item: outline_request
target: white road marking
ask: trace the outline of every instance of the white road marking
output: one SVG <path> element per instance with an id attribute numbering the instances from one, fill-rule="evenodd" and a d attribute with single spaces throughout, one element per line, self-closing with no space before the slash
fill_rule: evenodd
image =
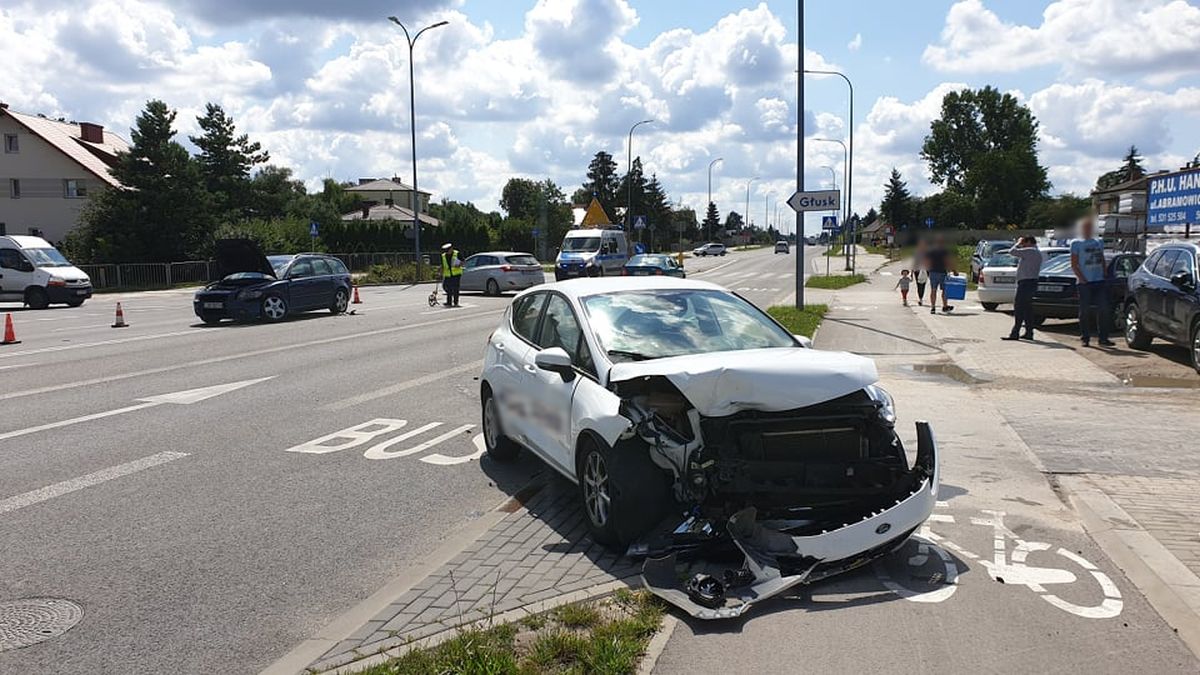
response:
<path id="1" fill-rule="evenodd" d="M 153 334 L 114 339 L 87 343 L 60 345 L 0 354 L 0 358 L 9 358 L 26 355 L 64 351 L 119 344 L 138 342 L 187 335 L 193 335 L 197 334 L 195 329 L 192 330 Z"/>
<path id="2" fill-rule="evenodd" d="M 35 363 L 27 363 L 25 364 L 17 364 L 4 366 L 0 366 L 0 370 L 5 370 L 21 368 L 34 366 L 39 364 Z"/>
<path id="3" fill-rule="evenodd" d="M 89 487 L 179 459 L 189 455 L 186 453 L 165 451 L 136 460 L 115 466 L 18 495 L 0 501 L 0 514 L 11 512 Z"/>
<path id="4" fill-rule="evenodd" d="M 706 274 L 711 273 L 729 266 L 739 262 L 739 261 L 735 259 L 715 267 L 691 273 L 694 275 Z"/>
<path id="5" fill-rule="evenodd" d="M 475 452 L 465 456 L 449 457 L 438 453 L 433 453 L 425 457 L 420 458 L 420 461 L 435 465 L 446 466 L 465 463 L 479 459 L 486 451 L 486 447 L 482 433 L 474 437 L 472 441 L 476 449 Z"/>
<path id="6" fill-rule="evenodd" d="M 472 308 L 476 307 L 476 305 L 465 303 L 460 305 L 456 308 L 447 308 L 443 306 L 440 306 L 440 309 L 435 309 L 428 311 L 420 312 L 421 315 L 425 315 L 436 314 L 440 313 L 454 309 L 461 309 Z"/>
<path id="7" fill-rule="evenodd" d="M 273 378 L 268 377 L 183 391 L 138 399 L 139 404 L 22 429 L 0 433 L 0 441 L 23 436 L 43 431 L 55 429 L 166 404 L 188 405 Z"/>
<path id="8" fill-rule="evenodd" d="M 324 408 L 328 410 L 343 410 L 365 402 L 392 395 L 415 387 L 419 387 L 437 381 L 446 377 L 467 372 L 481 372 L 483 367 L 483 360 L 478 360 L 451 368 L 442 370 L 373 391 L 364 393 L 328 404 Z"/>
<path id="9" fill-rule="evenodd" d="M 465 424 L 410 448 L 394 451 L 387 451 L 388 448 L 426 429 L 441 425 L 441 422 L 435 422 L 403 435 L 368 448 L 363 455 L 366 459 L 379 460 L 392 459 L 420 453 L 442 442 L 472 429 L 476 425 L 470 424 Z"/>
<path id="10" fill-rule="evenodd" d="M 0 401 L 16 398 L 118 381 L 190 368 L 303 348 L 359 339 L 467 319 L 481 318 L 502 312 L 503 308 L 454 318 L 429 321 L 297 343 L 288 344 L 241 353 L 203 359 L 127 373 L 78 381 L 26 390 L 0 394 Z"/>

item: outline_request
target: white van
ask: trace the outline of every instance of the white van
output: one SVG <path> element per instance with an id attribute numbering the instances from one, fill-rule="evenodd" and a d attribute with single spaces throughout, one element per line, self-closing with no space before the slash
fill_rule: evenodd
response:
<path id="1" fill-rule="evenodd" d="M 555 280 L 586 276 L 620 275 L 623 267 L 629 258 L 628 245 L 624 231 L 616 229 L 580 229 L 567 231 L 556 260 L 555 273 Z"/>
<path id="2" fill-rule="evenodd" d="M 45 240 L 38 236 L 0 236 L 0 302 L 20 302 L 34 309 L 44 309 L 50 304 L 66 304 L 73 307 L 79 306 L 92 295 L 93 289 L 89 277 L 69 262 L 61 253 Z"/>

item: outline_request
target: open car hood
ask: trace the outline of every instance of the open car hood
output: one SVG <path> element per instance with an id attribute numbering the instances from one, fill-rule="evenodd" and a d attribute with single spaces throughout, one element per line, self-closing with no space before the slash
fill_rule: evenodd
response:
<path id="1" fill-rule="evenodd" d="M 215 259 L 219 276 L 217 278 L 222 279 L 231 274 L 242 272 L 258 272 L 273 278 L 277 277 L 272 266 L 256 243 L 247 239 L 220 239 L 215 244 Z"/>
<path id="2" fill-rule="evenodd" d="M 798 409 L 838 398 L 877 382 L 878 376 L 873 360 L 842 352 L 823 351 L 796 347 L 718 352 L 614 364 L 609 373 L 610 384 L 644 377 L 661 376 L 669 380 L 702 416 L 723 417 L 747 410 L 774 412 Z"/>

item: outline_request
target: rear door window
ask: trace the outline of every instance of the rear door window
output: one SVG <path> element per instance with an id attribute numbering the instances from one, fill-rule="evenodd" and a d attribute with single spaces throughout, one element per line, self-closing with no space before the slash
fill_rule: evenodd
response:
<path id="1" fill-rule="evenodd" d="M 1162 255 L 1152 271 L 1156 275 L 1165 278 L 1169 278 L 1171 269 L 1173 268 L 1175 261 L 1179 255 L 1179 251 L 1174 249 L 1170 249 L 1162 252 Z"/>
<path id="2" fill-rule="evenodd" d="M 347 275 L 349 273 L 345 265 L 341 260 L 334 258 L 326 259 L 334 274 L 341 275 Z"/>
<path id="3" fill-rule="evenodd" d="M 315 258 L 311 260 L 311 261 L 315 275 L 322 276 L 331 276 L 334 272 L 325 259 Z"/>
<path id="4" fill-rule="evenodd" d="M 512 320 L 513 330 L 519 336 L 532 343 L 537 344 L 537 335 L 538 321 L 547 298 L 547 293 L 536 293 L 521 298 L 514 302 Z"/>

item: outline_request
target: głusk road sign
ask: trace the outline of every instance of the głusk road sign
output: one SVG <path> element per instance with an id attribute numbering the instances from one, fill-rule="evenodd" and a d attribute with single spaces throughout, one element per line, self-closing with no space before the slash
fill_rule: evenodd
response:
<path id="1" fill-rule="evenodd" d="M 786 203 L 796 212 L 825 211 L 835 211 L 841 208 L 840 190 L 819 191 L 795 192 Z"/>

